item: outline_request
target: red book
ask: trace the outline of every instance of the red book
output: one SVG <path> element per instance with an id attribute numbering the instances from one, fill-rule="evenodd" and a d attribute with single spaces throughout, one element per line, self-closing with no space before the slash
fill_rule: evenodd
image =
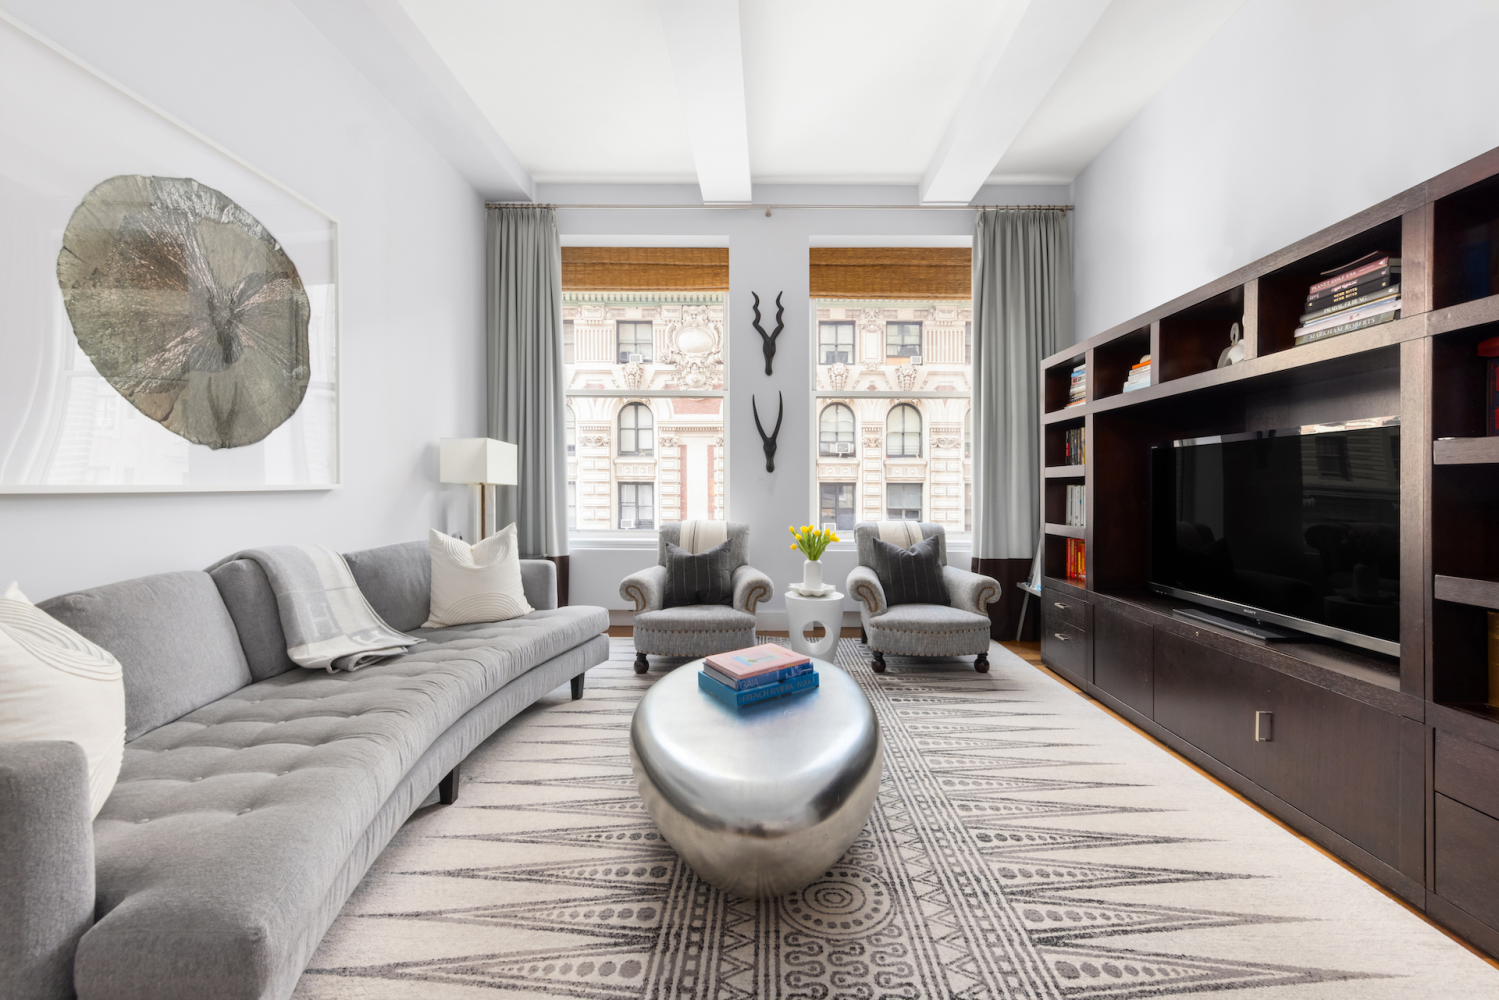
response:
<path id="1" fill-rule="evenodd" d="M 808 657 L 780 645 L 768 643 L 752 647 L 713 655 L 705 658 L 705 662 L 715 670 L 737 681 L 809 662 Z"/>
<path id="2" fill-rule="evenodd" d="M 1389 266 L 1398 266 L 1401 258 L 1391 258 L 1386 256 L 1317 283 L 1311 286 L 1308 293 L 1309 298 L 1316 296 L 1318 292 L 1357 278 Z"/>

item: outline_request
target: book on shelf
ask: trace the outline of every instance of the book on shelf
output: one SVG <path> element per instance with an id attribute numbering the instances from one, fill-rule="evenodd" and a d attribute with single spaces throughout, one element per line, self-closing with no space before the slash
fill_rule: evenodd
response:
<path id="1" fill-rule="evenodd" d="M 1069 428 L 1064 435 L 1064 465 L 1073 466 L 1085 464 L 1086 457 L 1085 440 L 1085 428 Z"/>
<path id="2" fill-rule="evenodd" d="M 1380 314 L 1322 329 L 1296 335 L 1294 339 L 1294 346 L 1300 346 L 1320 340 L 1389 322 L 1396 318 L 1397 310 Z"/>
<path id="3" fill-rule="evenodd" d="M 1370 254 L 1376 259 L 1371 260 L 1364 258 L 1348 266 L 1339 273 L 1315 283 L 1309 287 L 1308 297 L 1312 298 L 1338 288 L 1357 284 L 1367 276 L 1376 274 L 1383 271 L 1388 274 L 1392 271 L 1398 274 L 1402 258 Z"/>
<path id="4" fill-rule="evenodd" d="M 705 662 L 703 672 L 731 688 L 742 691 L 782 682 L 814 671 L 809 660 L 801 663 L 788 666 L 772 671 L 737 679 L 715 669 L 712 665 Z"/>
<path id="5" fill-rule="evenodd" d="M 1066 495 L 1066 524 L 1073 526 L 1086 526 L 1086 491 L 1083 485 L 1068 485 Z"/>
<path id="6" fill-rule="evenodd" d="M 1151 356 L 1147 354 L 1142 357 L 1139 362 L 1132 366 L 1121 391 L 1128 392 L 1149 387 L 1151 383 L 1151 377 L 1152 361 Z"/>
<path id="7" fill-rule="evenodd" d="M 1072 371 L 1069 384 L 1069 401 L 1068 406 L 1078 405 L 1086 401 L 1087 373 L 1086 362 L 1075 367 Z"/>
<path id="8" fill-rule="evenodd" d="M 737 681 L 808 662 L 810 658 L 786 647 L 771 643 L 766 643 L 755 646 L 711 655 L 705 658 L 704 663 L 722 675 Z"/>
<path id="9" fill-rule="evenodd" d="M 1086 581 L 1085 553 L 1085 542 L 1081 539 L 1068 538 L 1066 546 L 1066 578 L 1071 581 Z"/>
<path id="10" fill-rule="evenodd" d="M 704 670 L 698 673 L 699 688 L 729 706 L 738 708 L 813 689 L 819 686 L 819 676 L 815 671 L 784 681 L 745 690 L 736 690 L 711 676 Z"/>
<path id="11" fill-rule="evenodd" d="M 1315 321 L 1304 324 L 1295 331 L 1296 335 L 1306 334 L 1379 315 L 1398 311 L 1401 307 L 1402 298 L 1396 296 L 1386 298 L 1360 306 L 1355 306 L 1332 312 Z"/>
<path id="12" fill-rule="evenodd" d="M 1328 315 L 1340 312 L 1346 309 L 1362 306 L 1400 295 L 1400 286 L 1397 281 L 1394 285 L 1383 284 L 1378 288 L 1344 301 L 1305 313 L 1299 318 L 1302 324 L 1312 323 Z"/>

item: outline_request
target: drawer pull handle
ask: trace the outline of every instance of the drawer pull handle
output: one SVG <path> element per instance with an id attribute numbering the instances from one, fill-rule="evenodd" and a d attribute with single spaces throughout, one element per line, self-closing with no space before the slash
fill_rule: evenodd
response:
<path id="1" fill-rule="evenodd" d="M 1070 606 L 1065 603 L 1061 602 L 1054 602 L 1054 607 L 1065 610 Z"/>
<path id="2" fill-rule="evenodd" d="M 1068 641 L 1069 637 L 1062 633 L 1054 633 L 1054 636 L 1059 640 L 1064 641 Z"/>

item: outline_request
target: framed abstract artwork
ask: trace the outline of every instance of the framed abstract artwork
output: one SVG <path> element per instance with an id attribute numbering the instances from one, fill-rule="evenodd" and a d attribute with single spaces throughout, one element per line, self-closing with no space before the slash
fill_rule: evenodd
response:
<path id="1" fill-rule="evenodd" d="M 96 493 L 331 489 L 340 483 L 338 226 L 327 213 L 0 12 L 0 177 L 0 493 Z"/>

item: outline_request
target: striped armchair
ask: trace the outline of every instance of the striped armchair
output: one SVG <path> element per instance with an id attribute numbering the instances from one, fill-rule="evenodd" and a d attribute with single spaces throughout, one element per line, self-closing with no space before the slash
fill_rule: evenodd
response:
<path id="1" fill-rule="evenodd" d="M 658 564 L 628 576 L 620 584 L 620 595 L 634 604 L 635 672 L 643 674 L 649 669 L 647 654 L 676 657 L 699 657 L 755 645 L 756 606 L 774 593 L 770 578 L 747 564 L 749 525 L 702 520 L 663 523 L 659 529 Z M 706 551 L 726 541 L 730 543 L 729 558 L 732 569 L 732 604 L 665 607 L 667 543 L 674 544 L 695 555 Z"/>
<path id="2" fill-rule="evenodd" d="M 858 603 L 864 641 L 873 651 L 872 667 L 877 673 L 886 670 L 885 655 L 941 657 L 975 655 L 974 668 L 981 673 L 989 671 L 990 620 L 986 608 L 1000 597 L 1000 585 L 995 579 L 947 566 L 945 531 L 941 525 L 908 521 L 882 521 L 855 525 L 855 537 L 860 564 L 847 577 L 847 591 Z M 909 603 L 890 606 L 876 569 L 875 540 L 880 539 L 905 549 L 935 535 L 938 539 L 938 556 L 950 604 Z"/>

